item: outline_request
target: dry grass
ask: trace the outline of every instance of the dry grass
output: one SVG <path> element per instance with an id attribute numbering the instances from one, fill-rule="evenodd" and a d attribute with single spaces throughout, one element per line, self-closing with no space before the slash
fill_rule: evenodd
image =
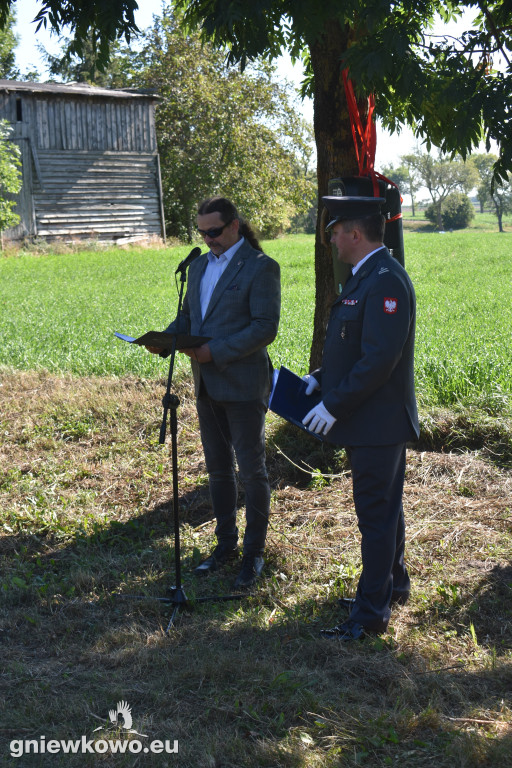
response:
<path id="1" fill-rule="evenodd" d="M 166 596 L 174 578 L 170 445 L 158 446 L 163 382 L 56 377 L 43 373 L 3 373 L 0 377 L 0 541 L 2 584 L 0 609 L 2 740 L 0 764 L 24 766 L 186 766 L 192 768 L 315 768 L 319 766 L 512 767 L 512 539 L 510 506 L 512 471 L 508 463 L 495 464 L 482 452 L 409 451 L 405 503 L 408 532 L 408 558 L 414 590 L 410 603 L 394 612 L 389 635 L 347 647 L 319 639 L 318 629 L 338 621 L 337 597 L 352 593 L 358 578 L 359 540 L 344 453 L 320 446 L 270 414 L 268 421 L 268 453 L 273 495 L 265 577 L 255 595 L 242 601 L 195 603 L 195 597 L 229 593 L 236 566 L 205 580 L 196 580 L 189 571 L 214 538 L 194 405 L 183 385 L 179 413 L 180 506 L 183 584 L 192 609 L 180 612 L 176 626 L 166 635 L 170 607 L 155 600 L 125 600 L 118 595 Z M 11 758 L 8 746 L 13 739 L 76 739 L 93 733 L 122 698 L 132 706 L 135 728 L 152 739 L 179 739 L 179 755 L 35 755 Z"/>

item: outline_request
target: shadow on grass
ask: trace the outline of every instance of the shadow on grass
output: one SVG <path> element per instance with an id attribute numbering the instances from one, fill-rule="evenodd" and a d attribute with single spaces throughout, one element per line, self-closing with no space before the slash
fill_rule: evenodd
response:
<path id="1" fill-rule="evenodd" d="M 474 630 L 473 641 L 476 647 L 480 646 L 489 650 L 498 657 L 510 655 L 512 648 L 512 564 L 500 564 L 495 566 L 477 581 L 472 588 L 470 594 L 460 594 L 456 585 L 444 585 L 438 588 L 438 597 L 426 608 L 415 613 L 421 625 L 443 624 L 453 627 L 453 631 L 459 631 L 462 626 L 466 632 L 472 626 Z"/>
<path id="2" fill-rule="evenodd" d="M 339 473 L 348 467 L 343 448 L 318 440 L 290 423 L 282 421 L 273 429 L 267 437 L 267 466 L 272 487 L 281 487 L 285 485 L 294 485 L 300 488 L 308 485 L 314 475 L 318 473 L 333 474 Z"/>
<path id="3" fill-rule="evenodd" d="M 39 610 L 11 627 L 0 686 L 6 685 L 3 735 L 9 740 L 20 736 L 20 722 L 32 737 L 44 732 L 47 739 L 90 735 L 117 700 L 128 700 L 133 709 L 135 728 L 144 717 L 143 731 L 150 738 L 172 737 L 180 741 L 180 764 L 189 768 L 302 768 L 400 764 L 412 768 L 494 765 L 506 768 L 512 740 L 504 720 L 502 733 L 489 733 L 510 693 L 511 666 L 496 660 L 493 670 L 433 669 L 413 648 L 401 647 L 391 636 L 348 645 L 320 639 L 317 630 L 340 620 L 336 603 L 308 599 L 286 607 L 276 619 L 272 612 L 281 597 L 270 569 L 255 597 L 239 603 L 195 605 L 181 613 L 177 625 L 166 638 L 158 628 L 165 628 L 169 612 L 156 604 L 115 601 L 66 600 Z M 52 765 L 95 766 L 98 758 L 65 756 L 66 763 L 56 758 Z M 153 758 L 153 763 L 141 756 L 141 765 L 164 765 Z M 49 765 L 41 756 L 29 765 Z M 17 691 L 14 682 L 22 677 L 24 682 Z M 210 580 L 221 586 L 222 577 Z M 115 765 L 133 765 L 128 762 L 111 762 Z"/>
<path id="4" fill-rule="evenodd" d="M 439 452 L 457 452 L 480 451 L 489 461 L 502 468 L 510 468 L 512 464 L 512 432 L 508 419 L 499 417 L 494 418 L 479 411 L 472 412 L 467 410 L 457 412 L 439 409 L 422 416 L 420 423 L 421 431 L 419 441 L 413 446 L 418 450 L 423 450 Z"/>

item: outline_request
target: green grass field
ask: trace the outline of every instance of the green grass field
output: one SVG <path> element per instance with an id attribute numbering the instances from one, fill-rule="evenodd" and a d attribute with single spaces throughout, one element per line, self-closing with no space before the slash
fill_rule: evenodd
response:
<path id="1" fill-rule="evenodd" d="M 0 259 L 0 281 L 2 285 L 0 327 L 0 364 L 11 369 L 43 369 L 80 375 L 160 377 L 166 374 L 168 363 L 138 347 L 131 347 L 113 337 L 114 330 L 138 335 L 149 329 L 162 329 L 174 317 L 178 303 L 173 270 L 187 252 L 186 246 L 169 249 L 146 249 L 91 251 L 44 256 L 25 253 L 17 258 Z M 419 406 L 478 407 L 493 416 L 509 412 L 512 387 L 512 283 L 512 248 L 507 234 L 466 230 L 458 233 L 405 233 L 406 264 L 416 287 L 418 302 L 416 377 Z M 283 306 L 279 334 L 270 351 L 275 367 L 283 364 L 301 374 L 307 371 L 313 323 L 314 299 L 313 237 L 296 235 L 265 243 L 266 252 L 280 261 L 282 269 Z M 178 355 L 177 376 L 187 374 L 189 361 Z"/>
<path id="2" fill-rule="evenodd" d="M 337 598 L 354 594 L 360 572 L 360 539 L 353 505 L 350 473 L 344 452 L 321 444 L 270 412 L 267 419 L 267 463 L 272 492 L 264 574 L 252 596 L 227 602 L 201 599 L 231 593 L 239 563 L 199 580 L 192 569 L 214 544 L 214 525 L 194 400 L 184 359 L 174 383 L 180 400 L 178 445 L 179 511 L 183 587 L 189 601 L 167 633 L 172 606 L 163 602 L 176 578 L 170 435 L 164 445 L 158 443 L 167 362 L 113 338 L 114 329 L 134 334 L 165 326 L 177 307 L 172 273 L 189 248 L 17 254 L 0 260 L 0 703 L 2 711 L 0 765 L 28 768 L 297 768 L 512 768 L 512 522 L 510 501 L 512 484 L 510 235 L 470 231 L 452 234 L 406 232 L 406 261 L 418 294 L 417 390 L 422 412 L 421 442 L 408 448 L 404 500 L 407 534 L 406 557 L 413 587 L 408 605 L 394 608 L 387 634 L 347 646 L 321 639 L 318 630 L 344 620 Z M 314 298 L 311 236 L 293 236 L 265 244 L 282 265 L 284 299 L 280 334 L 270 350 L 274 361 L 300 372 L 307 370 Z M 122 700 L 129 704 L 142 743 L 179 740 L 179 755 L 136 752 L 136 737 L 108 716 Z M 79 743 L 82 737 L 93 746 L 88 754 L 49 753 L 51 741 Z M 133 747 L 124 754 L 100 752 L 107 739 Z M 244 503 L 241 491 L 238 524 L 244 529 Z"/>

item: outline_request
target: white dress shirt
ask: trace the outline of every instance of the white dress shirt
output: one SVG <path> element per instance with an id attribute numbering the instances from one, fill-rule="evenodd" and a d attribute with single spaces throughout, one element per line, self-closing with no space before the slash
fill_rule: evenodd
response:
<path id="1" fill-rule="evenodd" d="M 204 318 L 212 295 L 218 281 L 230 262 L 235 253 L 241 246 L 244 241 L 243 237 L 226 251 L 218 257 L 210 251 L 207 253 L 208 264 L 202 277 L 200 287 L 200 294 L 201 312 L 202 318 Z"/>
<path id="2" fill-rule="evenodd" d="M 371 256 L 379 250 L 381 250 L 383 246 L 382 245 L 380 246 L 369 253 L 359 262 L 354 266 L 352 268 L 352 275 L 355 275 L 356 273 Z"/>

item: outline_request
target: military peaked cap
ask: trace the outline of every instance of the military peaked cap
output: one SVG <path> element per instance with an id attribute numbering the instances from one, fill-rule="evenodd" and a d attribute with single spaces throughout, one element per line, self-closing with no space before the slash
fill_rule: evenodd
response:
<path id="1" fill-rule="evenodd" d="M 386 198 L 374 197 L 350 196 L 323 196 L 322 201 L 327 208 L 331 218 L 325 229 L 328 230 L 339 221 L 360 219 L 381 212 L 381 206 L 386 202 Z"/>

